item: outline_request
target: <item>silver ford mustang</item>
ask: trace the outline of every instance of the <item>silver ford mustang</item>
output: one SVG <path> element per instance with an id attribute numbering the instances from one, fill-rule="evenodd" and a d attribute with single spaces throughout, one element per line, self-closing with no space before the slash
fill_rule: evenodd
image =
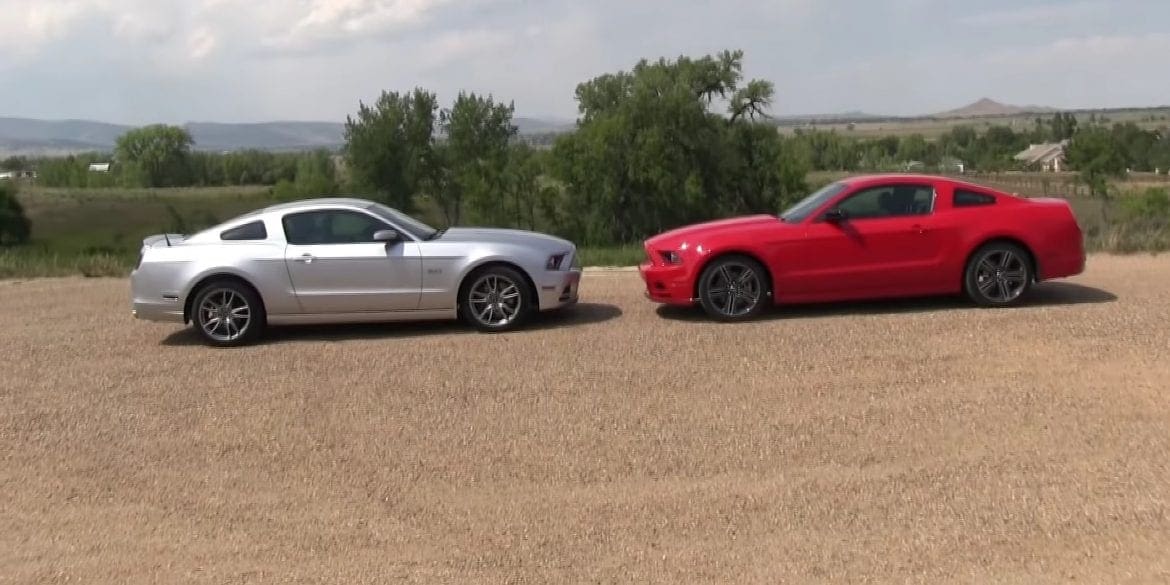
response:
<path id="1" fill-rule="evenodd" d="M 393 208 L 364 199 L 324 198 L 281 204 L 254 211 L 192 235 L 162 234 L 145 238 L 137 267 L 131 274 L 133 314 L 139 319 L 191 323 L 211 346 L 237 346 L 256 340 L 268 324 L 338 323 L 462 318 L 484 332 L 516 329 L 532 312 L 556 309 L 577 302 L 581 271 L 574 243 L 536 232 L 481 228 L 455 228 L 437 230 Z"/>

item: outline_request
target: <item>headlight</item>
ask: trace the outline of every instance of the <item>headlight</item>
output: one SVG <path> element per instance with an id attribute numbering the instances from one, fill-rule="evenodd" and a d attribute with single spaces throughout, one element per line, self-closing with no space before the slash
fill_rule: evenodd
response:
<path id="1" fill-rule="evenodd" d="M 558 270 L 567 253 L 563 253 L 550 256 L 546 264 L 546 270 L 552 271 L 554 270 Z"/>
<path id="2" fill-rule="evenodd" d="M 680 253 L 676 251 L 660 251 L 659 253 L 663 260 L 667 264 L 682 264 L 682 258 Z"/>

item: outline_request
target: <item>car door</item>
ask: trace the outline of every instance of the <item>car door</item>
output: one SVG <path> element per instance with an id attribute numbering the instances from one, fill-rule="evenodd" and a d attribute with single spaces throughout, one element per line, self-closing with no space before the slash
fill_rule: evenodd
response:
<path id="1" fill-rule="evenodd" d="M 870 296 L 914 294 L 930 289 L 937 272 L 938 253 L 933 211 L 936 195 L 935 187 L 931 183 L 899 182 L 866 187 L 841 199 L 830 211 L 840 211 L 840 217 L 824 214 L 809 223 L 804 240 L 804 286 L 807 294 L 823 295 L 827 298 L 861 298 Z"/>
<path id="2" fill-rule="evenodd" d="M 349 209 L 328 209 L 286 214 L 282 219 L 287 242 L 285 261 L 300 307 L 307 314 L 327 314 L 413 310 L 418 308 L 421 283 L 421 261 L 417 242 L 401 232 L 398 240 L 391 242 L 374 241 L 374 232 L 394 228 L 371 214 Z"/>

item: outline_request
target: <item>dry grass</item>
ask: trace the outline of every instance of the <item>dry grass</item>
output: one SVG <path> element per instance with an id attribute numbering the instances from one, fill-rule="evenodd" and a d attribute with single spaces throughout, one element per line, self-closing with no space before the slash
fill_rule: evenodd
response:
<path id="1" fill-rule="evenodd" d="M 239 582 L 660 583 L 898 582 L 1141 583 L 1170 580 L 1170 360 L 1170 257 L 1095 257 L 1077 280 L 1043 285 L 1030 307 L 979 311 L 951 299 L 781 310 L 756 323 L 723 326 L 645 303 L 635 273 L 587 274 L 581 307 L 522 332 L 492 337 L 444 324 L 277 330 L 263 346 L 213 351 L 173 326 L 131 320 L 125 280 L 78 278 L 0 283 L 0 327 L 7 367 L 0 394 L 0 583 L 235 583 Z"/>

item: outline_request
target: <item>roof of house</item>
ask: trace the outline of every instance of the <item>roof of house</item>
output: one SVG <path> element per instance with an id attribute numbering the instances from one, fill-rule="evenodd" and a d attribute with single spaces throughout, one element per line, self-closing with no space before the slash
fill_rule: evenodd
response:
<path id="1" fill-rule="evenodd" d="M 1014 159 L 1029 164 L 1041 163 L 1051 161 L 1063 155 L 1069 141 L 1065 140 L 1057 143 L 1046 143 L 1029 145 L 1029 148 L 1015 155 Z"/>

